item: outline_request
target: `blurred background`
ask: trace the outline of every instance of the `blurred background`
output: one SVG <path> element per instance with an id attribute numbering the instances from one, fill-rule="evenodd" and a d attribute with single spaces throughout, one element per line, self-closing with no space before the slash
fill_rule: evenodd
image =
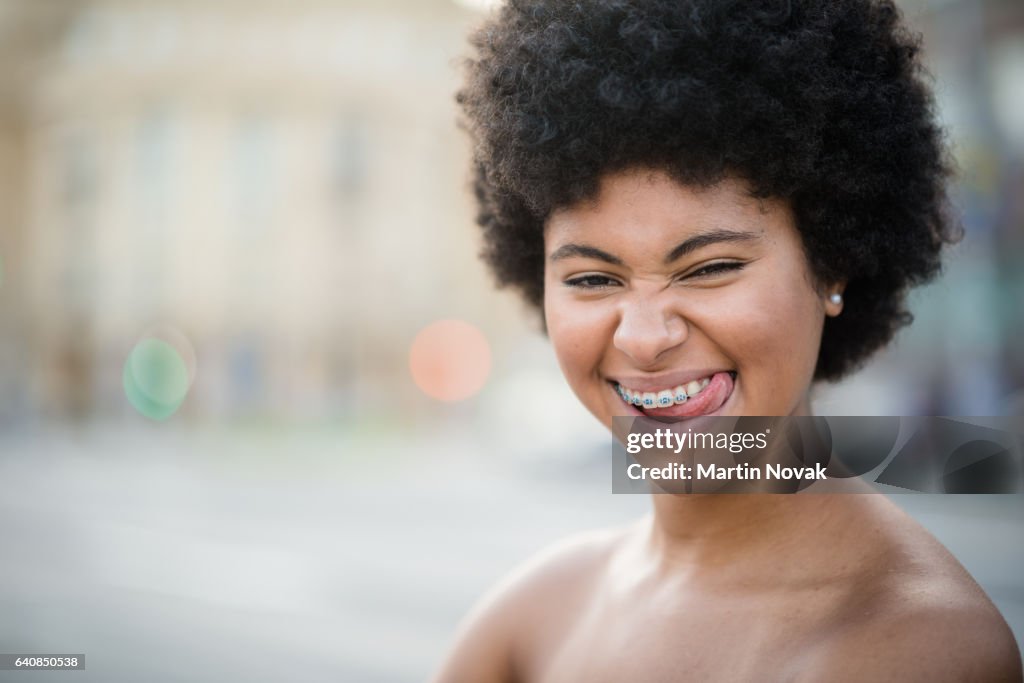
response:
<path id="1" fill-rule="evenodd" d="M 416 681 L 439 663 L 458 620 L 481 591 L 523 558 L 570 532 L 632 520 L 648 509 L 645 497 L 610 495 L 607 434 L 571 397 L 533 317 L 511 293 L 496 292 L 481 264 L 468 181 L 469 143 L 455 126 L 459 57 L 488 3 L 414 0 L 0 0 L 0 652 L 86 653 L 84 680 Z M 1010 0 L 905 0 L 907 22 L 923 34 L 940 110 L 962 173 L 954 195 L 967 232 L 939 282 L 912 295 L 915 325 L 857 376 L 816 393 L 816 410 L 825 414 L 1022 415 L 1024 407 L 1024 4 Z M 897 496 L 900 503 L 947 544 L 997 601 L 1020 639 L 1024 634 L 1024 550 L 1020 543 L 1022 497 Z M 0 672 L 0 680 L 63 680 L 68 674 Z"/>

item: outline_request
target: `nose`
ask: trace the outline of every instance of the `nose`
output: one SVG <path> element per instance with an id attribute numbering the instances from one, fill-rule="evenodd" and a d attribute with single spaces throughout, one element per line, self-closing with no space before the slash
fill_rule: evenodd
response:
<path id="1" fill-rule="evenodd" d="M 661 296 L 636 297 L 622 304 L 619 322 L 613 337 L 613 345 L 628 356 L 640 368 L 649 368 L 655 366 L 666 353 L 685 342 L 689 333 L 688 325 L 683 315 L 675 309 L 666 292 L 660 292 Z"/>

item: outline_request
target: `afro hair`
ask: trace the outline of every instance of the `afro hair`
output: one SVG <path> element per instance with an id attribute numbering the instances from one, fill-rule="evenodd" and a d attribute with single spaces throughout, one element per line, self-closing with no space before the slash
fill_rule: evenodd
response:
<path id="1" fill-rule="evenodd" d="M 543 226 L 551 212 L 594 196 L 605 174 L 643 166 L 665 171 L 682 183 L 709 187 L 729 175 L 745 178 L 756 197 L 778 197 L 790 202 L 812 272 L 820 283 L 846 282 L 843 315 L 826 320 L 814 378 L 834 381 L 856 367 L 912 319 L 905 307 L 907 289 L 936 275 L 943 245 L 957 240 L 960 226 L 949 216 L 946 184 L 952 171 L 920 56 L 920 41 L 902 25 L 899 10 L 887 0 L 510 0 L 472 36 L 476 54 L 467 61 L 467 78 L 457 97 L 474 144 L 474 187 L 485 245 L 483 255 L 501 286 L 515 287 L 539 310 L 543 304 L 544 261 Z"/>

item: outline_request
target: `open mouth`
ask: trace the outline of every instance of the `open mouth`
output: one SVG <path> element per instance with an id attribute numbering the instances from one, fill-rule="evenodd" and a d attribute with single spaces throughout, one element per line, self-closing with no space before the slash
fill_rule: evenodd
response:
<path id="1" fill-rule="evenodd" d="M 723 371 L 673 387 L 666 387 L 651 391 L 633 390 L 614 381 L 610 383 L 622 401 L 644 415 L 655 417 L 687 417 L 710 414 L 721 408 L 731 395 L 734 388 L 737 375 L 735 371 Z"/>

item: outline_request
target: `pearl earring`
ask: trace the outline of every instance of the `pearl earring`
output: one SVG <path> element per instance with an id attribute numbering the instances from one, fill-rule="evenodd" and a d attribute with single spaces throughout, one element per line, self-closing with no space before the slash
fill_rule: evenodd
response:
<path id="1" fill-rule="evenodd" d="M 829 300 L 832 304 L 837 305 L 841 304 L 843 301 L 843 296 L 839 293 L 834 293 L 829 296 Z"/>

